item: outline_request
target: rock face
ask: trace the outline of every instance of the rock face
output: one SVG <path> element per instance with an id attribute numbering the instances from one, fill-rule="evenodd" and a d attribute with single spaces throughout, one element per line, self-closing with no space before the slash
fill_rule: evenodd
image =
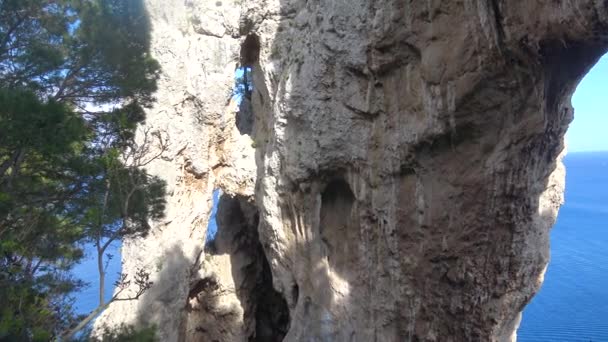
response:
<path id="1" fill-rule="evenodd" d="M 233 322 L 213 324 L 231 332 L 225 336 L 232 338 L 238 336 L 246 319 L 242 317 L 247 307 L 240 303 L 230 269 L 230 254 L 213 257 L 204 252 L 205 238 L 214 189 L 222 189 L 226 197 L 239 195 L 245 199 L 254 197 L 256 170 L 253 142 L 249 135 L 241 134 L 235 124 L 238 105 L 232 97 L 235 71 L 238 66 L 241 42 L 239 35 L 240 7 L 233 1 L 204 2 L 176 0 L 146 2 L 153 28 L 152 50 L 155 57 L 161 64 L 163 71 L 159 84 L 156 106 L 147 113 L 146 124 L 139 137 L 143 139 L 145 131 L 157 132 L 168 141 L 168 149 L 157 159 L 149 165 L 148 171 L 166 180 L 168 187 L 166 218 L 161 222 L 154 222 L 152 231 L 146 239 L 124 241 L 122 250 L 123 272 L 132 275 L 141 267 L 149 272 L 154 285 L 139 301 L 122 301 L 112 304 L 96 322 L 96 326 L 126 324 L 156 324 L 162 341 L 184 340 L 198 333 L 199 324 L 188 319 L 198 317 L 195 288 L 209 292 L 211 288 L 200 287 L 207 281 L 222 279 L 223 295 L 215 303 L 212 312 L 228 312 Z M 201 267 L 205 264 L 220 268 Z M 261 261 L 251 260 L 256 266 Z M 232 253 L 234 248 L 224 247 Z"/>
<path id="2" fill-rule="evenodd" d="M 608 2 L 601 0 L 518 1 L 484 0 L 442 1 L 361 0 L 341 1 L 261 0 L 252 1 L 146 0 L 154 28 L 154 52 L 164 68 L 156 107 L 150 111 L 147 126 L 166 133 L 172 145 L 165 158 L 152 164 L 149 170 L 167 180 L 171 188 L 167 220 L 156 223 L 149 238 L 125 243 L 123 257 L 125 272 L 151 266 L 156 284 L 139 301 L 114 303 L 96 324 L 153 323 L 158 325 L 164 341 L 506 341 L 514 339 L 521 311 L 540 286 L 549 255 L 548 235 L 563 197 L 564 170 L 561 161 L 564 134 L 574 113 L 569 100 L 579 80 L 608 48 Z M 253 67 L 253 92 L 238 116 L 236 102 L 230 100 L 236 64 Z M 213 251 L 203 249 L 213 188 L 221 188 L 226 196 L 220 203 L 219 247 Z M 249 112 L 253 115 L 251 131 L 239 129 L 236 118 Z"/>

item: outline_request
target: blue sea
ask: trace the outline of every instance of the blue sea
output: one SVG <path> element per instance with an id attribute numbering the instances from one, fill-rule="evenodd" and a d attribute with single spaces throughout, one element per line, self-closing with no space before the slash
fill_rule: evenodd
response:
<path id="1" fill-rule="evenodd" d="M 99 276 L 98 274 L 96 248 L 92 245 L 88 245 L 84 247 L 85 253 L 85 258 L 73 270 L 74 275 L 78 278 L 90 284 L 75 295 L 75 311 L 79 314 L 88 314 L 99 306 L 99 286 L 98 282 Z M 107 261 L 105 288 L 105 297 L 106 301 L 112 297 L 114 289 L 114 284 L 119 278 L 121 270 L 120 242 L 115 242 L 108 247 L 106 253 L 112 255 L 111 260 L 108 261 L 108 257 L 104 255 L 104 261 Z"/>
<path id="2" fill-rule="evenodd" d="M 590 152 L 588 153 L 573 153 L 566 156 L 564 161 L 566 166 L 566 182 L 565 203 L 560 210 L 557 222 L 551 233 L 551 259 L 541 290 L 524 310 L 522 322 L 518 334 L 518 342 L 545 342 L 608 341 L 608 152 Z"/>

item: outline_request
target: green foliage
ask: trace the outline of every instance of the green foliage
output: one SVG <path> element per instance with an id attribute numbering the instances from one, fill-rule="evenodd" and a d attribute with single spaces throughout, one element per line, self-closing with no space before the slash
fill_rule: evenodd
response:
<path id="1" fill-rule="evenodd" d="M 165 184 L 146 172 L 144 167 L 150 160 L 146 147 L 135 143 L 135 129 L 146 119 L 143 108 L 152 104 L 160 66 L 149 54 L 149 24 L 142 0 L 0 0 L 0 340 L 49 341 L 82 319 L 74 314 L 70 294 L 84 284 L 70 276 L 71 267 L 82 258 L 81 244 L 92 241 L 102 254 L 113 240 L 148 233 L 149 221 L 163 217 Z"/>
<path id="2" fill-rule="evenodd" d="M 126 100 L 148 105 L 152 100 L 151 94 L 156 88 L 159 66 L 149 53 L 149 24 L 142 0 L 64 0 L 60 1 L 44 0 L 1 0 L 0 8 L 0 84 L 12 87 L 24 87 L 54 98 L 71 102 L 86 101 L 97 103 L 114 103 Z"/>
<path id="3" fill-rule="evenodd" d="M 108 327 L 102 327 L 99 337 L 92 337 L 88 331 L 79 338 L 72 339 L 72 342 L 155 342 L 160 341 L 157 335 L 157 330 L 155 326 L 147 326 L 136 328 L 134 326 L 123 324 L 119 326 L 110 328 Z"/>
<path id="4" fill-rule="evenodd" d="M 155 327 L 146 327 L 137 329 L 132 326 L 123 325 L 119 327 L 114 329 L 105 329 L 101 337 L 98 341 L 103 342 L 152 342 L 159 341 L 157 336 Z"/>

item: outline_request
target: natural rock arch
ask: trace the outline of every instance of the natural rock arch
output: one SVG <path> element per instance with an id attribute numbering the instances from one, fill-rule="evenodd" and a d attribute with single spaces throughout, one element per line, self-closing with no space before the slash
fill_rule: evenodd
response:
<path id="1" fill-rule="evenodd" d="M 202 240 L 210 205 L 203 205 L 217 186 L 232 194 L 254 197 L 260 214 L 259 235 L 272 271 L 273 285 L 288 302 L 290 322 L 285 341 L 315 340 L 386 341 L 504 341 L 513 337 L 520 311 L 539 287 L 548 257 L 548 234 L 562 199 L 563 178 L 560 159 L 565 131 L 573 113 L 568 100 L 576 84 L 608 47 L 608 4 L 602 0 L 548 0 L 526 1 L 487 0 L 421 1 L 384 0 L 320 1 L 281 0 L 253 1 L 170 1 L 146 0 L 155 29 L 152 47 L 163 66 L 158 105 L 148 114 L 148 125 L 168 128 L 174 146 L 170 158 L 150 165 L 151 171 L 166 178 L 173 197 L 169 200 L 167 222 L 157 224 L 147 240 L 125 245 L 125 268 L 151 264 L 172 245 L 183 255 L 170 278 L 161 278 L 142 302 L 114 304 L 104 316 L 105 321 L 136 321 L 138 312 L 154 312 L 164 340 L 175 341 L 188 315 L 182 311 L 190 280 L 200 272 L 198 239 Z M 338 173 L 348 185 L 357 208 L 351 214 L 358 230 L 350 244 L 355 246 L 348 270 L 335 270 L 324 258 L 319 216 L 329 175 Z M 219 124 L 235 118 L 226 100 L 241 47 L 248 37 L 257 37 L 253 74 L 255 85 L 251 98 L 255 120 L 252 134 L 255 145 L 232 125 Z M 199 178 L 190 177 L 187 165 L 201 161 Z"/>
<path id="2" fill-rule="evenodd" d="M 329 301 L 314 288 L 299 286 L 299 297 L 310 298 L 309 310 L 294 308 L 293 322 L 286 340 L 320 339 L 454 341 L 501 341 L 514 338 L 520 312 L 538 289 L 548 258 L 548 235 L 562 200 L 563 178 L 561 159 L 563 136 L 572 117 L 570 97 L 580 79 L 607 49 L 608 9 L 605 2 L 536 1 L 532 2 L 483 1 L 417 2 L 386 1 L 373 5 L 365 1 L 323 3 L 281 2 L 282 20 L 257 26 L 260 32 L 277 27 L 275 36 L 262 41 L 260 64 L 269 96 L 253 104 L 268 126 L 280 122 L 269 131 L 258 129 L 257 135 L 274 138 L 258 150 L 258 198 L 276 197 L 270 203 L 263 200 L 267 214 L 261 217 L 261 236 L 286 235 L 279 243 L 290 247 L 266 250 L 275 264 L 274 272 L 301 285 L 320 275 L 301 266 L 317 248 L 315 206 L 323 206 L 324 174 L 344 169 L 357 202 L 358 237 L 349 275 L 344 279 L 327 278 L 335 300 Z M 324 322 L 310 324 L 324 311 L 329 314 Z M 348 291 L 340 291 L 342 281 L 348 282 Z M 332 274 L 330 265 L 322 274 Z"/>

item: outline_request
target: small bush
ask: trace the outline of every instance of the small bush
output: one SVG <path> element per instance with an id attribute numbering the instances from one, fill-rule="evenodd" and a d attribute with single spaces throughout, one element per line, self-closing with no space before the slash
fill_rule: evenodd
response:
<path id="1" fill-rule="evenodd" d="M 160 340 L 157 335 L 157 330 L 155 326 L 137 328 L 123 324 L 115 328 L 104 327 L 103 332 L 100 337 L 91 337 L 83 341 L 91 342 L 159 342 Z"/>

